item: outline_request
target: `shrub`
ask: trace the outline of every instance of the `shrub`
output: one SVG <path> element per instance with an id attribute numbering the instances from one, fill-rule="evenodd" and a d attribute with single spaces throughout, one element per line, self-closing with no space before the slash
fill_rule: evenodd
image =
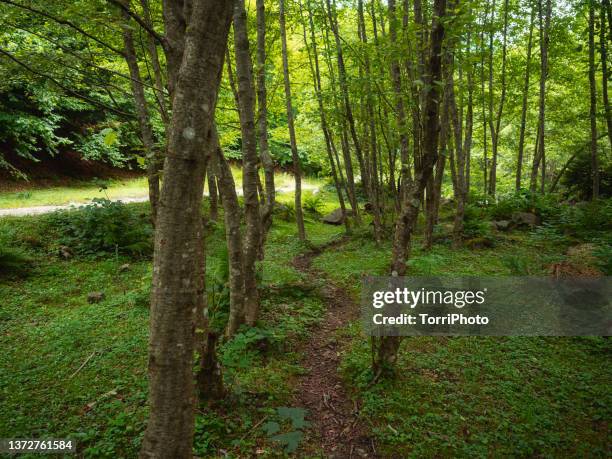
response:
<path id="1" fill-rule="evenodd" d="M 312 214 L 317 215 L 321 214 L 322 210 L 324 209 L 325 205 L 324 201 L 319 194 L 309 194 L 304 198 L 303 206 L 304 210 Z"/>
<path id="2" fill-rule="evenodd" d="M 513 213 L 518 212 L 530 212 L 539 215 L 545 221 L 553 215 L 558 212 L 558 198 L 554 195 L 550 195 L 542 196 L 541 194 L 533 193 L 527 190 L 522 189 L 516 192 L 500 195 L 495 203 L 488 206 L 488 213 L 493 219 L 500 220 L 506 220 L 511 219 Z"/>
<path id="3" fill-rule="evenodd" d="M 111 201 L 107 199 L 95 198 L 91 204 L 77 209 L 55 212 L 49 216 L 49 223 L 53 229 L 59 233 L 58 242 L 74 249 L 79 254 L 100 256 L 110 253 L 132 255 L 130 256 L 150 254 L 152 250 L 152 229 L 143 215 L 138 215 L 121 201 Z"/>
<path id="4" fill-rule="evenodd" d="M 612 275 L 612 244 L 605 244 L 599 246 L 594 250 L 593 254 L 596 258 L 596 264 L 599 269 L 606 275 Z"/>

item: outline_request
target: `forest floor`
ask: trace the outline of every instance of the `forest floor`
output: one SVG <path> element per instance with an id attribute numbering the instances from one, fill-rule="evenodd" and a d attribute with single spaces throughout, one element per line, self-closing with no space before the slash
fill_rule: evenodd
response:
<path id="1" fill-rule="evenodd" d="M 415 337 L 404 340 L 397 364 L 397 377 L 371 385 L 371 349 L 358 317 L 358 295 L 363 275 L 381 275 L 389 271 L 391 242 L 374 243 L 367 225 L 345 238 L 343 227 L 324 225 L 315 213 L 306 212 L 307 245 L 297 240 L 293 215 L 276 215 L 261 266 L 261 317 L 256 328 L 246 329 L 218 349 L 228 394 L 227 398 L 197 410 L 194 452 L 199 458 L 229 458 L 295 456 L 313 458 L 374 456 L 387 457 L 488 457 L 493 450 L 497 456 L 546 457 L 608 457 L 612 406 L 610 358 L 612 354 L 610 340 L 599 337 Z M 64 229 L 47 215 L 0 218 L 0 248 L 17 248 L 29 256 L 28 266 L 21 274 L 0 274 L 0 438 L 74 438 L 81 458 L 136 457 L 147 418 L 147 353 L 151 260 L 148 255 L 131 256 L 113 251 L 63 258 L 58 251 Z M 490 246 L 455 249 L 441 236 L 430 251 L 422 250 L 420 237 L 416 237 L 409 267 L 413 275 L 474 276 L 550 275 L 552 265 L 581 262 L 569 256 L 568 247 L 580 241 L 563 241 L 547 232 L 517 230 L 492 233 Z M 226 306 L 226 253 L 222 218 L 210 225 L 207 246 L 207 280 L 210 308 L 223 312 Z M 322 188 L 323 213 L 337 206 L 331 193 Z M 136 217 L 148 211 L 147 202 L 126 205 Z M 451 210 L 444 207 L 438 237 L 452 219 Z M 90 292 L 104 292 L 101 302 L 88 302 Z"/>
<path id="2" fill-rule="evenodd" d="M 323 271 L 313 268 L 312 263 L 313 259 L 330 247 L 338 248 L 346 239 L 333 240 L 323 245 L 312 249 L 294 258 L 292 266 L 306 275 L 308 280 L 318 287 L 318 292 L 325 304 L 326 308 L 321 323 L 313 330 L 308 342 L 303 350 L 305 357 L 301 363 L 306 373 L 299 380 L 296 397 L 299 405 L 308 408 L 308 417 L 312 425 L 311 440 L 330 458 L 377 457 L 373 439 L 369 437 L 359 414 L 358 404 L 349 397 L 339 372 L 341 353 L 348 344 L 347 339 L 340 340 L 337 332 L 347 327 L 350 322 L 358 319 L 360 308 L 353 298 L 353 294 L 342 287 L 335 284 Z"/>

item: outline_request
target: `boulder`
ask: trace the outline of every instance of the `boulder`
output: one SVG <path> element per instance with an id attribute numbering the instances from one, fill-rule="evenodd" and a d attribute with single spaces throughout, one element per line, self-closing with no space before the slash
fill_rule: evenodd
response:
<path id="1" fill-rule="evenodd" d="M 500 221 L 496 221 L 492 222 L 494 229 L 495 229 L 499 231 L 509 231 L 514 226 L 512 221 L 508 220 L 498 220 Z"/>
<path id="2" fill-rule="evenodd" d="M 541 223 L 539 217 L 535 214 L 528 212 L 516 212 L 512 214 L 512 221 L 518 226 L 522 226 L 533 227 L 537 226 Z"/>
<path id="3" fill-rule="evenodd" d="M 88 294 L 87 299 L 90 304 L 102 302 L 105 298 L 105 293 L 103 292 L 92 292 Z"/>
<path id="4" fill-rule="evenodd" d="M 344 221 L 343 215 L 342 213 L 342 209 L 338 208 L 326 215 L 322 218 L 323 223 L 329 224 L 332 225 L 340 225 L 345 222 Z"/>

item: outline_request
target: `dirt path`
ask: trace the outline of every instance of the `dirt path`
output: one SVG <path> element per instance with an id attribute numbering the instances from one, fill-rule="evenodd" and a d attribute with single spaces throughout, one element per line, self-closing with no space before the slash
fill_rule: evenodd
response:
<path id="1" fill-rule="evenodd" d="M 0 209 L 0 217 L 7 216 L 24 216 L 50 213 L 59 210 L 65 210 L 70 208 L 83 206 L 89 204 L 89 202 L 71 202 L 64 205 L 48 205 L 14 208 Z M 141 196 L 139 197 L 126 197 L 113 199 L 113 201 L 120 201 L 126 203 L 148 202 L 148 196 Z M 318 192 L 319 187 L 313 184 L 303 183 L 302 188 L 303 191 L 311 191 L 314 193 Z M 276 189 L 276 193 L 281 194 L 291 192 L 294 188 L 291 186 L 281 186 Z M 240 197 L 243 192 L 242 187 L 237 187 L 237 193 Z M 207 193 L 204 194 L 206 197 Z"/>
<path id="2" fill-rule="evenodd" d="M 307 373 L 300 379 L 296 403 L 308 409 L 308 419 L 312 425 L 310 444 L 323 452 L 326 458 L 342 458 L 377 457 L 373 441 L 367 436 L 367 432 L 358 416 L 358 407 L 349 398 L 338 373 L 338 367 L 340 363 L 340 352 L 344 344 L 337 340 L 336 332 L 358 317 L 359 313 L 359 305 L 355 303 L 351 294 L 328 279 L 324 273 L 312 267 L 312 260 L 324 250 L 343 243 L 345 239 L 330 243 L 299 256 L 293 260 L 294 267 L 307 275 L 314 285 L 323 285 L 319 290 L 319 294 L 326 304 L 327 308 L 322 322 L 313 329 L 311 337 L 304 349 L 305 358 L 301 363 Z"/>

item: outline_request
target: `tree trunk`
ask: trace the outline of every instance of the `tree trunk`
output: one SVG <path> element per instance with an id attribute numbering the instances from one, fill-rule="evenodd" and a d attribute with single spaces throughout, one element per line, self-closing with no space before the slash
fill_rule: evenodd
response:
<path id="1" fill-rule="evenodd" d="M 216 147 L 213 152 L 212 163 L 218 183 L 218 187 L 224 210 L 225 233 L 228 252 L 230 303 L 230 311 L 226 333 L 228 337 L 233 336 L 245 319 L 245 304 L 244 273 L 243 269 L 244 263 L 241 224 L 241 212 L 233 176 L 229 165 L 223 154 L 218 142 L 218 138 L 216 135 L 215 140 Z"/>
<path id="2" fill-rule="evenodd" d="M 258 129 L 259 151 L 264 171 L 265 189 L 265 203 L 262 209 L 262 229 L 260 246 L 261 258 L 263 254 L 263 247 L 265 243 L 266 236 L 272 224 L 272 219 L 275 202 L 274 163 L 271 156 L 268 141 L 267 108 L 266 71 L 266 32 L 265 9 L 264 0 L 256 0 L 257 22 L 257 75 Z"/>
<path id="3" fill-rule="evenodd" d="M 597 113 L 597 100 L 595 74 L 595 43 L 594 39 L 595 29 L 595 0 L 589 0 L 589 71 L 590 101 L 590 111 L 589 115 L 590 121 L 590 131 L 591 139 L 590 146 L 591 166 L 592 188 L 592 200 L 597 200 L 599 197 L 599 162 L 597 150 L 597 121 L 596 117 Z"/>
<path id="4" fill-rule="evenodd" d="M 313 17 L 310 7 L 308 7 L 308 19 L 310 35 L 310 46 L 307 37 L 307 30 L 304 18 L 302 16 L 303 33 L 304 42 L 307 52 L 309 58 L 309 62 L 314 81 L 313 82 L 319 110 L 321 126 L 324 135 L 327 153 L 333 180 L 347 233 L 350 233 L 350 222 L 346 210 L 346 206 L 342 190 L 342 184 L 339 178 L 334 157 L 335 148 L 331 134 L 330 134 L 323 102 L 320 69 L 315 32 Z M 302 15 L 302 5 L 300 0 L 300 14 Z"/>
<path id="5" fill-rule="evenodd" d="M 600 51 L 602 70 L 602 93 L 604 106 L 604 110 L 608 132 L 608 137 L 611 148 L 612 146 L 612 111 L 610 107 L 608 91 L 608 82 L 609 80 L 607 54 L 607 46 L 612 40 L 612 33 L 609 31 L 606 37 L 606 13 L 611 11 L 609 0 L 602 0 L 600 15 Z M 612 28 L 612 22 L 607 26 Z"/>
<path id="6" fill-rule="evenodd" d="M 535 10 L 532 6 L 530 17 L 529 35 L 527 49 L 526 65 L 522 99 L 522 104 L 520 130 L 517 163 L 515 188 L 518 192 L 521 187 L 524 150 L 525 140 L 526 121 L 529 90 L 530 70 L 533 36 L 535 17 Z"/>
<path id="7" fill-rule="evenodd" d="M 147 178 L 148 182 L 149 198 L 151 209 L 151 220 L 154 226 L 156 222 L 160 188 L 159 173 L 160 166 L 158 156 L 155 151 L 155 141 L 143 84 L 138 64 L 136 51 L 133 38 L 129 14 L 126 12 L 123 13 L 125 24 L 123 31 L 123 38 L 125 55 L 125 59 L 129 69 L 131 85 L 135 104 L 137 117 L 145 154 L 147 166 Z"/>
<path id="8" fill-rule="evenodd" d="M 401 276 L 406 275 L 406 263 L 409 253 L 411 238 L 415 225 L 420 203 L 421 196 L 438 158 L 438 145 L 440 125 L 439 117 L 441 92 L 439 84 L 433 84 L 442 80 L 441 63 L 442 45 L 445 33 L 444 26 L 446 18 L 446 0 L 434 0 L 434 15 L 431 37 L 430 54 L 427 69 L 427 91 L 425 95 L 424 119 L 423 156 L 420 170 L 415 175 L 414 180 L 403 200 L 401 212 L 397 220 L 393 244 L 391 269 L 394 275 Z M 373 371 L 377 378 L 387 366 L 394 364 L 402 337 L 388 336 L 373 340 L 374 350 Z"/>
<path id="9" fill-rule="evenodd" d="M 491 129 L 492 155 L 492 161 L 490 170 L 489 187 L 489 194 L 494 197 L 496 193 L 496 180 L 498 156 L 499 135 L 506 93 L 506 67 L 507 45 L 508 11 L 508 0 L 504 0 L 504 17 L 503 34 L 502 57 L 501 80 L 501 91 L 500 100 L 496 116 L 495 125 L 493 125 L 493 119 L 490 117 Z M 491 95 L 490 93 L 491 102 L 493 99 L 493 94 L 492 87 L 490 87 Z M 492 61 L 492 55 L 493 51 L 492 46 L 492 35 L 491 38 L 491 63 Z M 490 83 L 492 80 L 492 66 L 490 69 Z"/>
<path id="10" fill-rule="evenodd" d="M 306 238 L 305 229 L 301 204 L 301 167 L 298 153 L 294 122 L 294 120 L 288 59 L 286 30 L 285 19 L 284 0 L 280 0 L 279 4 L 280 26 L 282 49 L 283 70 L 287 117 L 295 181 L 295 213 L 299 239 L 303 242 Z"/>
<path id="11" fill-rule="evenodd" d="M 201 287 L 203 230 L 201 208 L 206 162 L 211 150 L 214 115 L 232 9 L 230 3 L 211 0 L 193 0 L 187 24 L 177 19 L 184 13 L 178 2 L 165 2 L 164 15 L 168 45 L 167 59 L 173 98 L 173 107 L 157 221 L 153 268 L 153 286 L 151 298 L 149 356 L 149 399 L 150 415 L 140 454 L 144 458 L 192 458 L 195 403 L 193 367 L 195 312 L 203 300 L 204 292 Z"/>
<path id="12" fill-rule="evenodd" d="M 258 316 L 260 304 L 257 285 L 256 266 L 260 250 L 261 236 L 261 223 L 260 206 L 258 196 L 258 166 L 257 143 L 254 108 L 255 100 L 247 27 L 247 20 L 244 0 L 235 0 L 233 21 L 236 63 L 236 76 L 238 84 L 238 96 L 242 142 L 243 164 L 243 190 L 245 210 L 245 235 L 243 247 L 244 253 L 245 320 L 248 325 L 254 325 Z"/>
<path id="13" fill-rule="evenodd" d="M 537 154 L 535 154 L 531 173 L 530 190 L 535 193 L 537 189 L 537 176 L 541 160 L 545 157 L 545 105 L 546 83 L 548 72 L 548 48 L 551 10 L 551 0 L 546 0 L 546 10 L 543 11 L 543 0 L 538 0 L 538 13 L 540 29 L 540 43 L 541 65 L 540 84 L 539 107 L 538 133 L 537 140 Z"/>

